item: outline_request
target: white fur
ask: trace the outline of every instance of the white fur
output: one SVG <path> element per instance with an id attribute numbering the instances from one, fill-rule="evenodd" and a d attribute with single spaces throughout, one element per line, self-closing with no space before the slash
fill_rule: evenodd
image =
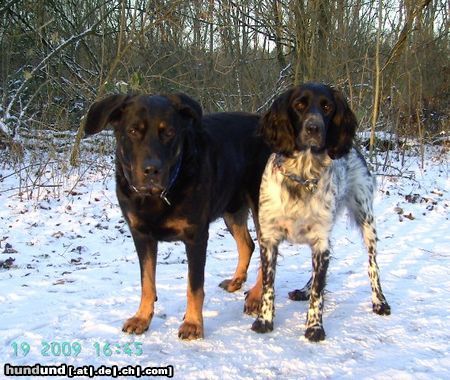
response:
<path id="1" fill-rule="evenodd" d="M 295 153 L 294 157 L 285 159 L 283 166 L 286 171 L 299 175 L 306 179 L 320 178 L 316 189 L 313 193 L 305 189 L 298 183 L 299 198 L 292 198 L 286 186 L 282 185 L 286 181 L 291 181 L 292 187 L 297 184 L 288 178 L 274 165 L 275 153 L 270 157 L 262 179 L 260 197 L 260 225 L 262 238 L 278 242 L 286 239 L 292 242 L 313 245 L 318 240 L 327 239 L 337 216 L 340 210 L 345 206 L 349 207 L 351 217 L 363 211 L 372 214 L 372 210 L 365 209 L 371 204 L 373 195 L 374 181 L 370 175 L 364 162 L 353 148 L 349 154 L 338 160 L 332 160 L 327 156 L 316 156 L 308 151 Z M 356 199 L 362 199 L 365 210 L 359 210 Z"/>
<path id="2" fill-rule="evenodd" d="M 373 214 L 373 195 L 375 182 L 367 168 L 364 158 L 353 147 L 348 154 L 339 159 L 331 160 L 326 153 L 315 154 L 308 150 L 297 152 L 291 157 L 283 157 L 272 154 L 266 166 L 261 185 L 259 207 L 259 219 L 261 235 L 261 254 L 263 273 L 263 293 L 261 309 L 257 321 L 262 326 L 272 325 L 274 309 L 274 283 L 277 251 L 278 246 L 284 239 L 296 243 L 306 243 L 311 247 L 312 253 L 313 271 L 310 294 L 310 305 L 307 318 L 307 337 L 312 340 L 318 340 L 323 331 L 322 323 L 323 291 L 329 259 L 329 239 L 332 228 L 339 213 L 346 206 L 350 216 L 360 228 L 369 253 L 369 274 L 372 290 L 372 298 L 374 311 L 380 314 L 388 314 L 390 309 L 383 295 L 379 281 L 378 267 L 376 263 L 376 233 Z M 299 181 L 295 181 L 290 174 L 304 180 L 318 180 L 316 188 L 311 191 Z"/>

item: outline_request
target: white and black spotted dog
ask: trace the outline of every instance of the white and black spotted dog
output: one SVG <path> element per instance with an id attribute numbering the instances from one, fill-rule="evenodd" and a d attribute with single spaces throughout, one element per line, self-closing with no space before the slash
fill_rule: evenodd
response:
<path id="1" fill-rule="evenodd" d="M 376 258 L 376 232 L 373 211 L 373 197 L 375 182 L 368 169 L 364 158 L 352 145 L 357 125 L 356 118 L 341 93 L 323 84 L 309 83 L 291 89 L 278 97 L 264 117 L 261 126 L 261 133 L 274 152 L 268 162 L 261 182 L 259 219 L 261 237 L 262 289 L 257 283 L 247 296 L 246 312 L 258 310 L 258 316 L 252 326 L 253 331 L 264 333 L 273 330 L 274 302 L 274 283 L 278 246 L 284 240 L 308 244 L 312 251 L 312 277 L 303 289 L 290 292 L 289 297 L 294 300 L 310 300 L 307 316 L 305 337 L 311 341 L 320 341 L 326 337 L 322 323 L 323 295 L 330 253 L 330 233 L 340 210 L 346 206 L 351 217 L 361 230 L 369 257 L 369 275 L 372 292 L 373 312 L 382 315 L 390 315 L 390 308 L 381 289 Z M 250 305 L 258 296 L 259 302 Z"/>

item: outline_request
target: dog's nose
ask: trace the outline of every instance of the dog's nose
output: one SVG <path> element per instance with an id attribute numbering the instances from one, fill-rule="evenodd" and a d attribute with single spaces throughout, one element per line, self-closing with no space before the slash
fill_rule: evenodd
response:
<path id="1" fill-rule="evenodd" d="M 156 176 L 158 174 L 159 170 L 155 165 L 148 165 L 148 166 L 144 168 L 144 172 L 145 176 Z"/>
<path id="2" fill-rule="evenodd" d="M 320 129 L 319 125 L 318 125 L 314 123 L 308 123 L 306 126 L 306 132 L 310 135 L 315 135 L 319 133 Z"/>
<path id="3" fill-rule="evenodd" d="M 145 177 L 155 177 L 159 174 L 161 170 L 162 164 L 160 160 L 155 158 L 150 159 L 144 160 L 143 165 L 143 173 Z"/>

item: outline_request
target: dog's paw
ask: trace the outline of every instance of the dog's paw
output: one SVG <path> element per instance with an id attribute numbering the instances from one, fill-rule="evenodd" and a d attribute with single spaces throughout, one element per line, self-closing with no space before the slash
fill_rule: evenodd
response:
<path id="1" fill-rule="evenodd" d="M 386 302 L 382 302 L 384 303 L 376 304 L 374 302 L 373 307 L 373 312 L 379 315 L 389 315 L 391 314 L 391 310 L 390 305 Z"/>
<path id="2" fill-rule="evenodd" d="M 308 327 L 305 332 L 305 338 L 312 342 L 317 342 L 321 341 L 325 339 L 325 332 L 322 326 L 311 326 L 313 327 Z"/>
<path id="3" fill-rule="evenodd" d="M 203 338 L 203 326 L 200 324 L 192 323 L 184 321 L 182 324 L 179 328 L 178 332 L 178 336 L 180 339 L 187 340 L 193 340 Z"/>
<path id="4" fill-rule="evenodd" d="M 259 333 L 265 333 L 273 331 L 273 322 L 266 321 L 259 318 L 257 318 L 253 323 L 251 329 L 256 332 Z"/>
<path id="5" fill-rule="evenodd" d="M 141 334 L 145 332 L 149 327 L 150 322 L 150 318 L 147 319 L 138 317 L 133 317 L 126 320 L 122 328 L 122 331 L 131 334 Z"/>
<path id="6" fill-rule="evenodd" d="M 290 300 L 297 301 L 305 301 L 309 300 L 310 297 L 310 293 L 309 292 L 302 289 L 301 290 L 297 289 L 288 293 L 288 296 Z"/>
<path id="7" fill-rule="evenodd" d="M 260 310 L 261 306 L 261 295 L 259 292 L 255 291 L 253 289 L 245 293 L 244 313 L 253 316 L 257 316 Z"/>
<path id="8" fill-rule="evenodd" d="M 223 281 L 219 284 L 219 287 L 229 292 L 234 292 L 240 289 L 245 281 L 245 279 L 235 278 L 231 279 L 227 279 Z"/>

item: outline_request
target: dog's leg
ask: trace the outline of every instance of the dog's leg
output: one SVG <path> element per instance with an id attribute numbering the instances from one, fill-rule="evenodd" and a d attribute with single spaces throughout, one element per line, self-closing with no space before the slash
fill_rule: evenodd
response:
<path id="1" fill-rule="evenodd" d="M 247 277 L 247 272 L 251 257 L 255 247 L 255 245 L 249 233 L 247 225 L 248 210 L 245 208 L 233 214 L 227 213 L 223 216 L 228 229 L 236 241 L 239 256 L 237 267 L 232 279 L 226 279 L 218 285 L 229 292 L 233 292 L 241 288 Z"/>
<path id="2" fill-rule="evenodd" d="M 149 326 L 154 313 L 154 303 L 157 298 L 155 281 L 157 246 L 157 241 L 151 239 L 147 236 L 142 234 L 135 230 L 131 229 L 139 259 L 141 276 L 141 298 L 140 305 L 134 316 L 125 321 L 122 329 L 124 332 L 131 333 L 141 334 L 148 329 Z"/>
<path id="3" fill-rule="evenodd" d="M 258 269 L 257 278 L 255 283 L 252 288 L 245 293 L 245 297 L 244 312 L 249 315 L 258 316 L 260 309 L 263 291 L 263 276 L 261 264 Z"/>
<path id="4" fill-rule="evenodd" d="M 377 250 L 376 244 L 377 238 L 375 224 L 373 216 L 369 214 L 361 224 L 361 229 L 364 241 L 368 251 L 369 260 L 368 271 L 372 292 L 372 300 L 373 312 L 380 315 L 390 315 L 391 311 L 390 305 L 388 304 L 382 291 L 379 276 L 379 268 L 376 260 Z"/>
<path id="5" fill-rule="evenodd" d="M 265 333 L 273 330 L 274 304 L 274 285 L 278 248 L 278 244 L 271 244 L 261 240 L 261 255 L 262 277 L 262 290 L 261 307 L 257 318 L 252 325 L 252 330 L 259 333 Z"/>
<path id="6" fill-rule="evenodd" d="M 311 277 L 302 289 L 296 289 L 288 293 L 289 300 L 290 299 L 294 301 L 306 301 L 310 299 L 312 281 L 312 277 Z"/>
<path id="7" fill-rule="evenodd" d="M 330 254 L 328 244 L 316 244 L 312 249 L 312 261 L 313 271 L 311 288 L 309 310 L 308 309 L 305 336 L 308 340 L 317 342 L 325 339 L 325 333 L 322 322 L 323 302 L 323 293 L 326 281 L 326 275 L 329 262 L 329 256 Z"/>
<path id="8" fill-rule="evenodd" d="M 206 258 L 206 254 L 208 235 L 208 225 L 205 230 L 196 232 L 194 235 L 196 240 L 185 242 L 188 264 L 187 304 L 186 311 L 183 322 L 179 329 L 178 334 L 179 338 L 189 340 L 201 338 L 204 336 L 202 311 L 204 299 L 204 274 Z"/>
<path id="9" fill-rule="evenodd" d="M 379 270 L 376 259 L 377 251 L 377 238 L 376 227 L 373 212 L 373 193 L 372 182 L 366 181 L 364 186 L 360 186 L 361 191 L 355 191 L 352 197 L 349 198 L 348 207 L 350 214 L 360 228 L 368 253 L 369 262 L 368 265 L 368 272 L 372 293 L 372 302 L 373 312 L 380 315 L 389 315 L 391 311 L 390 307 L 386 300 L 381 288 L 379 276 Z"/>
<path id="10" fill-rule="evenodd" d="M 262 292 L 262 269 L 260 264 L 258 268 L 257 274 L 257 278 L 255 283 L 251 289 L 245 293 L 244 313 L 251 315 L 256 317 L 259 312 L 261 304 Z M 253 220 L 257 235 L 258 242 L 262 241 L 261 240 L 261 234 L 258 216 L 259 215 L 258 204 L 258 199 L 255 201 L 251 199 L 250 202 Z"/>

